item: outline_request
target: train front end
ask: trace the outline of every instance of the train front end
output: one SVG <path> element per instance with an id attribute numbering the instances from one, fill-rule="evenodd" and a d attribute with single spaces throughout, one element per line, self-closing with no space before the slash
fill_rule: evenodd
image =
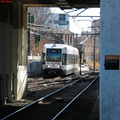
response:
<path id="1" fill-rule="evenodd" d="M 53 44 L 54 45 L 48 44 L 44 46 L 43 53 L 43 69 L 44 73 L 45 73 L 49 75 L 62 75 L 63 74 L 62 71 L 62 48 L 60 48 Z"/>

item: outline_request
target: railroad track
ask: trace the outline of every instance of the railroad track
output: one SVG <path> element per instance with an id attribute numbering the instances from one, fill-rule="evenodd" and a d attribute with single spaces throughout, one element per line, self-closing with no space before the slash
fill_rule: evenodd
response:
<path id="1" fill-rule="evenodd" d="M 93 72 L 88 72 L 90 73 L 86 73 L 80 76 L 79 74 L 71 75 L 67 76 L 63 78 L 62 78 L 59 76 L 54 78 L 48 79 L 43 79 L 39 81 L 40 80 L 37 81 L 35 80 L 31 82 L 28 82 L 28 91 L 30 92 L 31 91 L 35 91 L 49 87 L 50 87 L 61 84 L 65 84 L 66 83 L 67 84 L 78 78 L 83 77 L 92 73 Z"/>
<path id="2" fill-rule="evenodd" d="M 99 75 L 95 77 L 87 86 L 74 97 L 66 106 L 53 117 L 52 120 L 56 120 L 57 119 L 61 120 L 62 118 L 62 120 L 65 119 L 74 119 L 72 120 L 77 119 L 81 119 L 79 118 L 75 118 L 77 117 L 73 118 L 71 117 L 70 113 L 71 109 L 70 111 L 70 106 L 73 110 L 74 108 L 76 109 L 76 107 L 72 107 L 74 106 L 73 103 L 75 103 L 80 96 L 85 92 L 86 92 L 87 89 L 99 78 Z M 73 114 L 73 111 L 72 112 L 71 114 Z M 68 113 L 69 115 L 70 116 L 67 115 Z M 64 117 L 67 116 L 66 118 Z M 76 112 L 76 110 L 74 111 Z M 87 103 L 86 102 L 86 104 L 87 104 Z M 67 111 L 67 112 L 66 113 L 66 111 Z"/>
<path id="3" fill-rule="evenodd" d="M 58 115 L 61 115 L 76 99 L 92 85 L 98 78 L 98 76 L 94 75 L 91 74 L 92 77 L 90 77 L 87 75 L 86 75 L 79 79 L 74 80 L 74 81 L 67 85 L 45 96 L 24 107 L 9 115 L 1 119 L 2 120 L 8 119 L 13 120 L 27 120 L 25 119 L 34 120 L 40 119 L 42 120 L 46 119 L 47 120 L 54 120 L 60 116 Z"/>
<path id="4" fill-rule="evenodd" d="M 36 91 L 42 89 L 43 89 L 50 86 L 51 87 L 55 85 L 61 84 L 67 82 L 65 83 L 70 82 L 70 80 L 66 78 L 56 77 L 55 78 L 42 80 L 42 81 L 28 82 L 28 91 Z M 71 78 L 71 80 L 72 80 L 72 79 Z"/>

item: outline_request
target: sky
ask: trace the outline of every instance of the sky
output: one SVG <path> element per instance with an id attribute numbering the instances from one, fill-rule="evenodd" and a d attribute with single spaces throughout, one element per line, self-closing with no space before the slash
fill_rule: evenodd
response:
<path id="1" fill-rule="evenodd" d="M 83 17 L 80 17 L 77 17 L 73 19 L 74 18 L 70 17 L 70 29 L 71 32 L 81 34 L 82 31 L 90 31 L 91 29 L 91 23 L 93 20 L 97 20 L 101 18 L 99 17 L 97 17 L 98 16 L 100 16 L 100 8 L 88 8 L 87 10 L 83 9 L 77 10 L 79 11 L 69 12 L 69 15 L 72 16 L 74 15 L 75 17 L 78 13 L 79 15 L 80 16 L 81 16 Z M 65 12 L 63 11 L 59 8 L 52 8 L 55 13 L 64 13 L 70 11 L 72 10 L 65 10 Z M 91 18 L 92 17 L 84 17 L 83 16 L 96 16 Z M 83 13 L 80 13 L 81 12 Z"/>

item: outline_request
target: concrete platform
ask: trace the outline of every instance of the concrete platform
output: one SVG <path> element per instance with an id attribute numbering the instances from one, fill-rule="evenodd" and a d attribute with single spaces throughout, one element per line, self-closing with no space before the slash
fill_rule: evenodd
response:
<path id="1" fill-rule="evenodd" d="M 95 103 L 93 108 L 89 116 L 88 120 L 99 120 L 99 96 Z"/>

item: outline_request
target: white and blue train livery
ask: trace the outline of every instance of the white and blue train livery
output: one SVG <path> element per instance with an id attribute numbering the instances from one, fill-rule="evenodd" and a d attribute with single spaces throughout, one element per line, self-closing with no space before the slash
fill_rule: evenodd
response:
<path id="1" fill-rule="evenodd" d="M 51 74 L 67 75 L 70 74 L 78 72 L 79 65 L 78 62 L 79 56 L 79 52 L 77 48 L 64 44 L 45 44 L 43 48 L 43 69 L 44 73 Z"/>

